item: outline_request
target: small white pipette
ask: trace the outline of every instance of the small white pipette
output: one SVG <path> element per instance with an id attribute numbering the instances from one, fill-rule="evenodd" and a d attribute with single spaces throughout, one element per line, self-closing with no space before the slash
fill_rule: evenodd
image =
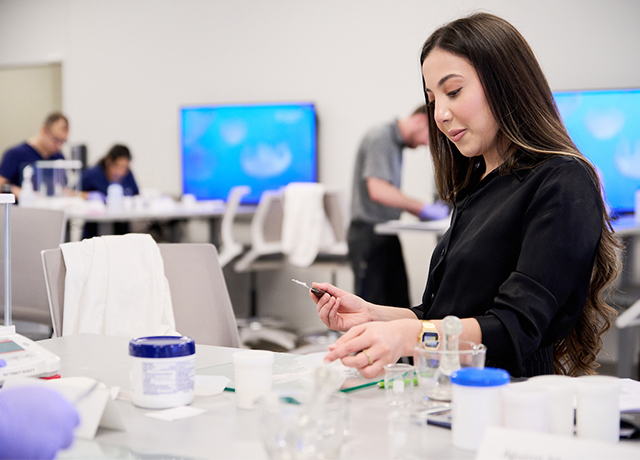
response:
<path id="1" fill-rule="evenodd" d="M 305 283 L 301 281 L 294 279 L 292 279 L 293 282 L 305 287 L 306 288 L 310 290 L 315 296 L 319 298 L 323 296 L 327 292 L 318 288 L 314 287 L 310 287 Z"/>

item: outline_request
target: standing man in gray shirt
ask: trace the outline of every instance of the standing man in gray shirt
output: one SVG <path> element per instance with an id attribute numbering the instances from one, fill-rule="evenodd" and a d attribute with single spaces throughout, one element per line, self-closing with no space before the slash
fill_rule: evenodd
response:
<path id="1" fill-rule="evenodd" d="M 449 213 L 448 207 L 442 203 L 428 204 L 401 193 L 402 154 L 405 147 L 413 148 L 428 144 L 428 129 L 426 113 L 426 106 L 422 105 L 411 115 L 374 128 L 367 132 L 358 150 L 355 168 L 352 194 L 351 219 L 348 235 L 349 256 L 354 275 L 356 294 L 366 300 L 377 304 L 404 307 L 410 307 L 408 283 L 400 241 L 396 235 L 377 235 L 374 231 L 375 224 L 400 218 L 401 212 L 406 211 L 424 220 L 445 218 Z"/>

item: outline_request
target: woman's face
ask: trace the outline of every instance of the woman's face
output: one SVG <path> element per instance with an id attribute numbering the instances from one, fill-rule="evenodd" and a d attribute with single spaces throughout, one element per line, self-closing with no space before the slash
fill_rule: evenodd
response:
<path id="1" fill-rule="evenodd" d="M 109 182 L 121 182 L 124 177 L 128 174 L 129 170 L 130 160 L 121 156 L 113 161 L 108 161 L 106 165 L 106 172 Z"/>
<path id="2" fill-rule="evenodd" d="M 428 54 L 423 63 L 422 70 L 429 103 L 434 105 L 434 116 L 437 126 L 456 146 L 463 155 L 470 158 L 482 155 L 486 163 L 488 172 L 499 166 L 501 162 L 496 144 L 497 124 L 488 105 L 481 83 L 473 66 L 465 59 L 437 48 Z"/>

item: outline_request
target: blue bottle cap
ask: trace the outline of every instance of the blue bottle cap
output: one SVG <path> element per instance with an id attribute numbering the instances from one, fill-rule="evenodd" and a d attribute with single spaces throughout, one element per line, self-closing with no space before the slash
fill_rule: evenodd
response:
<path id="1" fill-rule="evenodd" d="M 152 336 L 150 337 L 143 337 L 131 340 L 129 346 L 129 352 L 130 356 L 145 358 L 172 358 L 192 355 L 195 354 L 195 341 L 189 337 L 167 336 Z"/>
<path id="2" fill-rule="evenodd" d="M 510 382 L 510 375 L 506 370 L 495 368 L 483 368 L 485 369 L 475 368 L 463 368 L 458 370 L 451 374 L 451 383 L 463 386 L 484 387 L 490 387 L 504 385 Z"/>

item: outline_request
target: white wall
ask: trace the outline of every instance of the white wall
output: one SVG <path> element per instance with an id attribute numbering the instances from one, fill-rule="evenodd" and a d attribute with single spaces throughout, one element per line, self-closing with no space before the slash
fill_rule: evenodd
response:
<path id="1" fill-rule="evenodd" d="M 349 190 L 355 151 L 361 135 L 371 125 L 408 112 L 422 101 L 418 56 L 422 42 L 436 26 L 474 10 L 483 9 L 503 16 L 519 28 L 537 54 L 553 89 L 640 87 L 640 61 L 638 57 L 640 2 L 632 0 L 609 0 L 605 2 L 586 2 L 582 0 L 483 1 L 381 0 L 182 0 L 0 0 L 0 66 L 62 61 L 63 67 L 63 106 L 71 121 L 70 142 L 88 144 L 91 163 L 96 160 L 115 142 L 124 142 L 132 148 L 135 172 L 141 185 L 177 195 L 181 191 L 177 109 L 184 104 L 310 100 L 317 104 L 320 122 L 320 180 Z M 432 240 L 427 237 L 407 238 L 413 295 L 416 301 L 423 288 Z M 426 197 L 430 182 L 426 149 L 408 157 L 405 189 Z"/>

